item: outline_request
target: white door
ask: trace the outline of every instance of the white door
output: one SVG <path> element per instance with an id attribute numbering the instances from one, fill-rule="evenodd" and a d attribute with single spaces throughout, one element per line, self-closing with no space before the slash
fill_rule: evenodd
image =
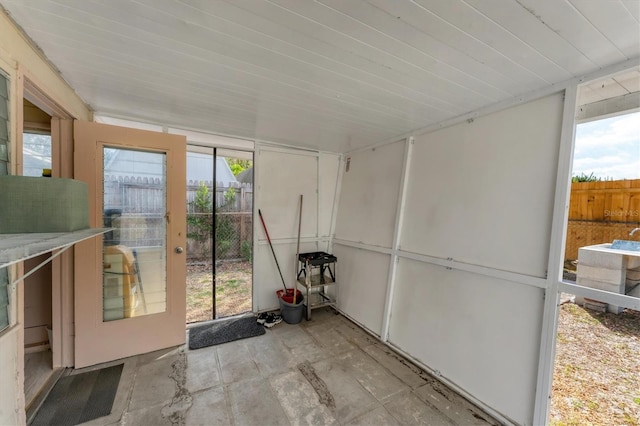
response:
<path id="1" fill-rule="evenodd" d="M 79 368 L 185 343 L 186 303 L 186 258 L 184 250 L 186 243 L 186 137 L 80 121 L 74 123 L 75 152 L 74 157 L 75 178 L 89 184 L 89 214 L 91 227 L 110 227 L 115 229 L 102 237 L 79 243 L 75 249 L 75 367 Z"/>

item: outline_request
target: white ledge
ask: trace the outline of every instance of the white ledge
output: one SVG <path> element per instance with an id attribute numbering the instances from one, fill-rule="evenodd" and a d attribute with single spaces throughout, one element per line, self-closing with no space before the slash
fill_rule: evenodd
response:
<path id="1" fill-rule="evenodd" d="M 9 234 L 0 234 L 0 268 L 6 267 L 11 265 L 45 253 L 60 249 L 66 249 L 78 242 L 91 238 L 109 231 L 112 228 L 92 228 L 72 232 L 50 233 L 31 233 Z"/>

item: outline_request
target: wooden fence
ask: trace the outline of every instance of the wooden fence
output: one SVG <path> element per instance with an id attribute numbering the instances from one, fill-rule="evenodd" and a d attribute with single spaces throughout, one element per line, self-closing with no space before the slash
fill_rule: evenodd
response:
<path id="1" fill-rule="evenodd" d="M 123 213 L 157 213 L 164 211 L 164 183 L 159 179 L 152 179 L 137 177 L 106 176 L 104 186 L 104 209 L 118 209 Z M 218 211 L 243 212 L 251 212 L 253 208 L 253 188 L 251 184 L 232 182 L 228 183 L 218 182 L 216 186 L 215 205 Z M 187 213 L 197 212 L 194 202 L 197 192 L 203 184 L 207 188 L 211 197 L 213 190 L 213 181 L 203 181 L 199 182 L 189 181 L 187 188 Z"/>
<path id="2" fill-rule="evenodd" d="M 218 181 L 215 190 L 215 205 L 213 181 L 196 182 L 190 181 L 187 186 L 187 203 L 185 207 L 188 217 L 198 216 L 203 219 L 199 221 L 200 227 L 188 224 L 188 235 L 195 235 L 207 230 L 207 222 L 212 223 L 214 205 L 218 223 L 218 243 L 217 254 L 219 259 L 247 258 L 250 254 L 252 231 L 253 185 L 235 182 L 227 184 Z M 165 204 L 164 184 L 161 180 L 136 177 L 117 177 L 109 176 L 105 178 L 104 191 L 105 226 L 118 228 L 106 236 L 116 244 L 124 244 L 134 247 L 144 245 L 162 245 L 163 236 L 158 234 L 157 226 L 161 223 Z M 210 260 L 211 240 L 208 236 L 201 238 L 189 238 L 187 245 L 188 259 L 195 261 L 201 259 L 205 261 Z M 207 188 L 210 205 L 210 211 L 202 211 L 195 202 L 198 191 L 202 191 L 203 186 Z"/>
<path id="3" fill-rule="evenodd" d="M 232 182 L 226 185 L 222 182 L 217 182 L 216 189 L 215 205 L 218 211 L 241 212 L 251 212 L 253 209 L 253 188 L 251 184 Z M 213 181 L 203 181 L 197 182 L 193 181 L 189 181 L 187 188 L 187 213 L 193 213 L 198 212 L 194 203 L 198 190 L 204 185 L 208 190 L 210 195 L 213 191 Z"/>
<path id="4" fill-rule="evenodd" d="M 234 259 L 247 259 L 251 258 L 252 232 L 253 188 L 251 184 L 233 182 L 226 185 L 219 181 L 216 186 L 215 195 L 216 230 L 216 256 L 217 260 Z M 187 187 L 187 215 L 188 219 L 187 232 L 188 237 L 187 248 L 187 257 L 189 262 L 207 262 L 211 260 L 211 249 L 212 241 L 210 236 L 213 225 L 213 212 L 202 212 L 195 201 L 198 191 L 202 191 L 203 186 L 207 188 L 210 200 L 213 204 L 213 181 L 194 182 L 190 181 Z"/>
<path id="5" fill-rule="evenodd" d="M 610 242 L 616 239 L 629 239 L 629 230 L 640 226 L 640 179 L 630 180 L 587 182 L 580 182 L 572 183 L 569 210 L 569 216 L 565 254 L 565 259 L 576 260 L 578 255 L 578 248 L 585 246 Z"/>
<path id="6" fill-rule="evenodd" d="M 164 184 L 160 179 L 133 177 L 124 177 L 106 176 L 104 183 L 104 210 L 117 210 L 122 214 L 163 213 L 165 209 L 164 188 Z"/>

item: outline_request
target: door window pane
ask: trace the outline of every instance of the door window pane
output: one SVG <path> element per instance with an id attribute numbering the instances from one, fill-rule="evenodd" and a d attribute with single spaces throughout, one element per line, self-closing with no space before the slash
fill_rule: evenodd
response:
<path id="1" fill-rule="evenodd" d="M 114 148 L 104 148 L 104 190 L 103 199 L 104 213 L 103 218 L 105 227 L 116 228 L 105 234 L 103 252 L 103 320 L 108 321 L 147 315 L 166 311 L 166 157 L 164 153 L 151 152 Z"/>

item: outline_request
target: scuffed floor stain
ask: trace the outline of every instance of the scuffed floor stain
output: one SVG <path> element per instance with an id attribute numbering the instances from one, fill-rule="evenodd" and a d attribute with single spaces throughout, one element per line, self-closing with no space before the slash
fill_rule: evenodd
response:
<path id="1" fill-rule="evenodd" d="M 482 416 L 473 411 L 474 410 L 469 409 L 468 410 L 474 418 L 475 418 L 484 422 L 489 423 L 489 421 Z"/>
<path id="2" fill-rule="evenodd" d="M 436 393 L 450 403 L 457 404 L 465 403 L 469 405 L 466 409 L 476 420 L 489 425 L 497 426 L 501 423 L 489 420 L 481 415 L 481 410 L 477 409 L 473 404 L 464 398 L 458 395 L 441 382 L 435 378 L 429 373 L 416 366 L 416 365 L 405 359 L 393 351 L 387 348 L 380 348 L 384 353 L 406 367 L 419 377 Z M 438 398 L 431 394 L 431 398 L 437 399 Z M 441 412 L 443 412 L 441 409 L 435 408 Z"/>
<path id="3" fill-rule="evenodd" d="M 306 361 L 297 365 L 298 370 L 299 370 L 312 386 L 318 395 L 321 403 L 332 409 L 336 409 L 335 401 L 325 382 L 319 377 L 311 364 L 307 361 Z"/>
<path id="4" fill-rule="evenodd" d="M 344 322 L 343 325 L 349 332 L 344 332 L 338 328 L 338 332 L 344 336 L 345 336 L 346 340 L 354 345 L 359 347 L 363 347 L 375 344 L 379 342 L 365 332 L 361 332 L 356 325 L 350 322 Z"/>
<path id="5" fill-rule="evenodd" d="M 397 354 L 393 351 L 384 347 L 379 348 L 388 356 L 394 359 L 399 363 L 403 365 L 426 382 L 428 383 L 434 380 L 431 375 L 407 360 Z"/>
<path id="6" fill-rule="evenodd" d="M 169 377 L 175 381 L 176 387 L 176 391 L 170 403 L 164 406 L 161 411 L 162 417 L 170 421 L 173 426 L 185 426 L 185 416 L 192 403 L 191 393 L 187 390 L 186 385 L 187 358 L 185 353 L 181 352 L 176 361 L 172 363 L 172 371 Z"/>

